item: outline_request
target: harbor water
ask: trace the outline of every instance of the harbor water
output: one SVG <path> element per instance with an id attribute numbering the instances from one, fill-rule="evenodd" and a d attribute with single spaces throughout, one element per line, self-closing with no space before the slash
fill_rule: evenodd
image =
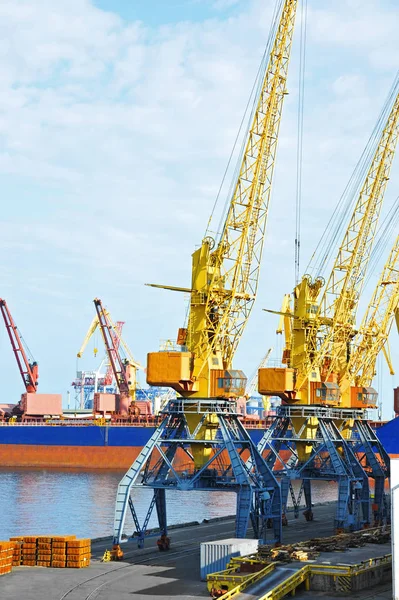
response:
<path id="1" fill-rule="evenodd" d="M 80 537 L 99 537 L 112 535 L 114 505 L 117 487 L 124 471 L 105 472 L 101 471 L 25 469 L 15 470 L 2 469 L 0 473 L 0 539 L 7 539 L 11 536 L 19 535 L 58 534 L 75 534 Z M 235 503 L 236 497 L 235 493 L 205 492 L 189 492 L 171 491 L 167 496 L 168 524 L 179 524 L 235 514 Z M 317 503 L 335 500 L 337 495 L 337 489 L 334 483 L 319 481 L 313 485 L 313 502 Z M 148 506 L 152 490 L 137 489 L 132 492 L 137 511 L 141 517 Z M 155 509 L 149 526 L 156 526 Z M 133 532 L 133 521 L 129 530 Z"/>

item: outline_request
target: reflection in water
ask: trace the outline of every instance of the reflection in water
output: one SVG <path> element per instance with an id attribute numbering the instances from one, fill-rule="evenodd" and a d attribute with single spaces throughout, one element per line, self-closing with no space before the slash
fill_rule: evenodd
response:
<path id="1" fill-rule="evenodd" d="M 14 535 L 59 534 L 75 534 L 80 537 L 98 537 L 112 534 L 114 505 L 117 486 L 124 472 L 108 472 L 72 470 L 0 470 L 0 539 L 6 539 Z M 236 498 L 235 493 L 201 492 L 177 492 L 167 492 L 168 523 L 174 524 L 207 519 L 234 514 Z M 313 485 L 313 503 L 336 499 L 337 489 L 334 483 L 319 481 Z M 136 489 L 133 497 L 138 511 L 141 517 L 148 506 L 152 494 L 151 490 Z M 155 509 L 150 521 L 150 526 L 157 526 Z M 133 531 L 133 523 L 127 520 L 126 532 Z M 299 489 L 299 484 L 294 483 L 295 490 Z"/>

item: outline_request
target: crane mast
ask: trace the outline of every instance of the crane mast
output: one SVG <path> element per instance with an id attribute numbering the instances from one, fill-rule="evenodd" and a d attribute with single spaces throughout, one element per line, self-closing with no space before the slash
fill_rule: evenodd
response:
<path id="1" fill-rule="evenodd" d="M 0 299 L 0 308 L 4 321 L 5 325 L 17 363 L 19 371 L 27 393 L 36 393 L 38 384 L 38 365 L 36 361 L 29 361 L 17 328 L 5 300 Z"/>
<path id="2" fill-rule="evenodd" d="M 174 288 L 166 286 L 156 286 L 190 293 L 190 306 L 188 326 L 179 330 L 178 341 L 183 351 L 169 353 L 161 352 L 148 354 L 147 382 L 152 385 L 170 386 L 183 396 L 204 398 L 215 397 L 236 397 L 244 394 L 247 379 L 241 371 L 232 371 L 232 360 L 253 306 L 256 296 L 275 161 L 279 129 L 281 120 L 297 5 L 297 0 L 285 0 L 254 113 L 250 125 L 237 179 L 218 244 L 207 235 L 192 256 L 192 280 L 190 288 Z"/>

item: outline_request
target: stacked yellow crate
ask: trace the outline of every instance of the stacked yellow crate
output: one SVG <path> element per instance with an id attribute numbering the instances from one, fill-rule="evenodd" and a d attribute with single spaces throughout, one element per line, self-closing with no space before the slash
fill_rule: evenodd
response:
<path id="1" fill-rule="evenodd" d="M 13 542 L 14 546 L 13 555 L 13 566 L 20 566 L 22 558 L 22 549 L 23 537 L 21 536 L 17 536 L 15 537 L 11 537 L 9 542 Z"/>
<path id="2" fill-rule="evenodd" d="M 91 539 L 78 539 L 77 540 L 67 541 L 67 568 L 82 568 L 90 566 L 91 550 Z"/>
<path id="3" fill-rule="evenodd" d="M 25 566 L 36 566 L 37 540 L 37 536 L 24 536 L 22 544 L 22 559 L 21 564 Z"/>
<path id="4" fill-rule="evenodd" d="M 37 566 L 47 567 L 51 567 L 52 553 L 52 537 L 44 536 L 38 536 L 37 541 Z"/>
<path id="5" fill-rule="evenodd" d="M 77 536 L 56 536 L 52 538 L 52 559 L 51 566 L 57 568 L 62 568 L 66 567 L 67 557 L 67 542 L 75 540 Z"/>
<path id="6" fill-rule="evenodd" d="M 13 563 L 13 559 L 14 543 L 7 541 L 0 541 L 0 576 L 11 572 Z"/>

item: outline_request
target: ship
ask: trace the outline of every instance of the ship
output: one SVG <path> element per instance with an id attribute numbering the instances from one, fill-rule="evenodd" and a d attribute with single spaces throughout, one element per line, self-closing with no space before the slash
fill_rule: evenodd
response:
<path id="1" fill-rule="evenodd" d="M 110 424 L 87 422 L 78 422 L 66 419 L 58 422 L 0 422 L 0 465 L 9 468 L 64 468 L 117 470 L 129 468 L 156 429 L 157 419 L 150 419 L 145 422 Z M 256 444 L 260 441 L 266 426 L 265 422 L 252 420 L 248 422 L 243 421 L 250 434 L 251 438 Z M 184 451 L 180 459 L 184 461 Z"/>

